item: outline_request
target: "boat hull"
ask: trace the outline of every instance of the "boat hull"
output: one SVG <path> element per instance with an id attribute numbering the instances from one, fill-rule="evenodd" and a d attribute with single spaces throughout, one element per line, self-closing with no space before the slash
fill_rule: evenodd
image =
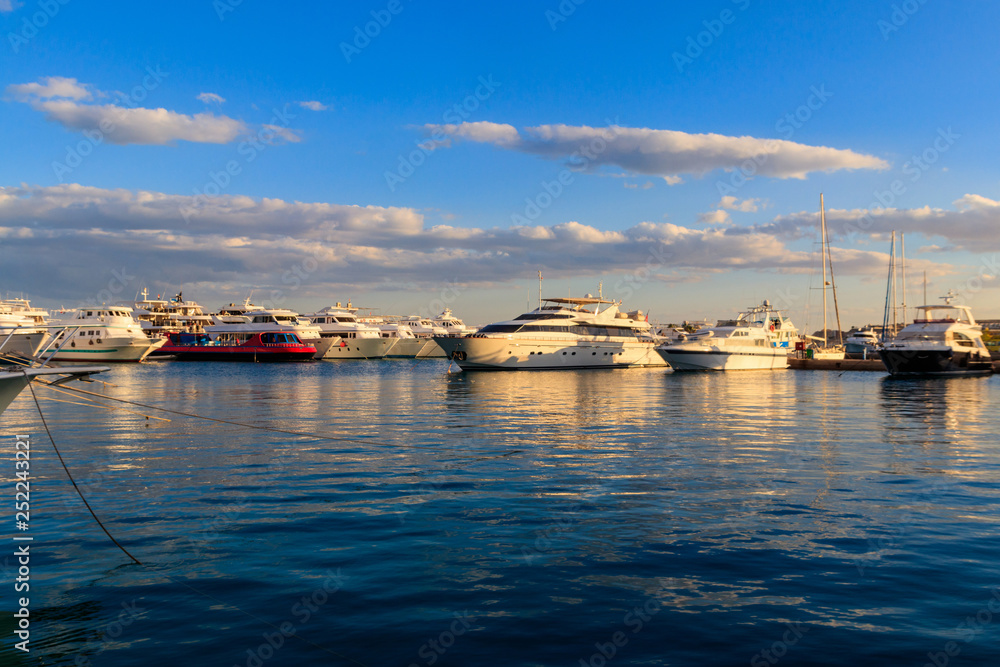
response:
<path id="1" fill-rule="evenodd" d="M 788 360 L 787 356 L 788 352 L 787 348 L 753 348 L 746 350 L 726 350 L 715 346 L 711 347 L 678 345 L 659 348 L 657 350 L 665 361 L 676 371 L 721 371 L 744 370 L 775 370 L 787 368 Z"/>
<path id="2" fill-rule="evenodd" d="M 0 412 L 3 412 L 18 395 L 27 385 L 29 379 L 25 374 L 0 371 Z"/>
<path id="3" fill-rule="evenodd" d="M 909 349 L 903 348 L 889 349 L 883 348 L 878 352 L 886 369 L 892 376 L 944 376 L 967 375 L 985 375 L 993 373 L 993 365 L 990 356 L 972 352 L 960 352 L 949 349 Z"/>
<path id="4" fill-rule="evenodd" d="M 394 339 L 388 338 L 348 338 L 334 337 L 338 340 L 329 346 L 321 358 L 325 360 L 350 359 L 379 359 L 385 357 L 387 351 L 393 347 Z"/>
<path id="5" fill-rule="evenodd" d="M 435 337 L 434 340 L 451 360 L 464 370 L 555 370 L 617 368 L 652 366 L 666 366 L 651 344 L 638 341 L 593 341 L 467 337 Z"/>
<path id="6" fill-rule="evenodd" d="M 113 338 L 104 339 L 103 344 L 70 346 L 77 341 L 72 341 L 53 356 L 52 360 L 58 361 L 91 362 L 101 361 L 126 362 L 138 362 L 142 361 L 153 352 L 165 344 L 166 339 L 151 340 L 147 339 L 139 340 L 130 338 L 118 341 Z"/>
<path id="7" fill-rule="evenodd" d="M 386 354 L 386 358 L 416 358 L 428 344 L 428 339 L 412 338 L 393 338 L 393 343 Z M 435 343 L 433 347 L 437 347 Z"/>
<path id="8" fill-rule="evenodd" d="M 12 354 L 27 358 L 33 358 L 41 348 L 48 336 L 44 333 L 14 333 L 8 338 L 8 332 L 0 331 L 0 345 L 6 340 L 6 343 L 0 349 L 0 353 L 7 354 Z"/>

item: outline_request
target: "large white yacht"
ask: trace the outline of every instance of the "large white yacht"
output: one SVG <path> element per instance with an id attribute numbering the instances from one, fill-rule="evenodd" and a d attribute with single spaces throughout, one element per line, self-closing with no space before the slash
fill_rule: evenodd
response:
<path id="1" fill-rule="evenodd" d="M 620 302 L 589 296 L 582 298 L 548 298 L 539 308 L 508 321 L 491 324 L 473 334 L 457 337 L 444 335 L 433 338 L 447 355 L 463 369 L 561 369 L 616 368 L 642 366 L 665 366 L 664 361 L 656 353 L 650 325 L 644 320 L 641 311 L 619 312 Z"/>
<path id="2" fill-rule="evenodd" d="M 739 314 L 735 320 L 721 321 L 714 327 L 705 328 L 687 335 L 686 340 L 664 344 L 656 349 L 675 371 L 707 370 L 734 370 L 783 369 L 787 367 L 787 356 L 792 343 L 797 335 L 797 328 L 766 300 L 761 305 L 753 307 Z"/>
<path id="3" fill-rule="evenodd" d="M 401 319 L 400 323 L 408 327 L 415 337 L 431 342 L 433 344 L 422 350 L 420 356 L 428 358 L 444 358 L 446 353 L 434 340 L 438 337 L 450 335 L 447 329 L 434 323 L 431 319 L 415 315 L 409 315 Z"/>
<path id="4" fill-rule="evenodd" d="M 83 306 L 77 309 L 74 316 L 56 323 L 74 327 L 76 331 L 59 331 L 44 347 L 48 349 L 59 348 L 51 359 L 58 361 L 141 361 L 167 341 L 163 338 L 149 339 L 132 315 L 132 309 L 127 306 L 101 306 Z"/>
<path id="5" fill-rule="evenodd" d="M 396 341 L 389 337 L 383 337 L 379 327 L 358 321 L 355 310 L 350 304 L 346 307 L 339 302 L 334 306 L 327 307 L 309 316 L 310 321 L 321 330 L 321 337 L 335 341 L 321 358 L 328 359 L 377 359 L 385 357 Z"/>
<path id="6" fill-rule="evenodd" d="M 919 306 L 920 315 L 912 323 L 901 330 L 893 340 L 885 342 L 879 351 L 883 363 L 890 374 L 895 376 L 991 374 L 993 370 L 991 355 L 983 342 L 981 328 L 976 322 L 969 307 L 950 303 L 957 296 L 950 291 L 944 298 L 945 304 Z"/>

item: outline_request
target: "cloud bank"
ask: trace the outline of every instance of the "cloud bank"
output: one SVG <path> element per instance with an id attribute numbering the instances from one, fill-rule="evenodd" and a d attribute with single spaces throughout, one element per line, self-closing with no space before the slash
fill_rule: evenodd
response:
<path id="1" fill-rule="evenodd" d="M 677 131 L 622 127 L 615 125 L 603 128 L 559 124 L 530 127 L 519 130 L 511 125 L 483 121 L 454 124 L 425 124 L 421 129 L 435 148 L 445 148 L 460 140 L 493 145 L 500 148 L 537 155 L 550 159 L 567 159 L 572 166 L 589 169 L 605 166 L 617 167 L 632 173 L 661 176 L 674 185 L 682 174 L 702 175 L 715 170 L 734 170 L 749 161 L 756 161 L 755 172 L 760 175 L 779 179 L 804 178 L 811 172 L 865 169 L 886 170 L 890 165 L 882 159 L 850 150 L 807 145 L 784 140 L 714 134 L 694 134 Z"/>
<path id="2" fill-rule="evenodd" d="M 669 223 L 641 222 L 623 230 L 604 230 L 572 220 L 549 226 L 473 228 L 429 223 L 424 213 L 415 209 L 223 196 L 196 203 L 193 197 L 146 191 L 113 190 L 75 185 L 0 187 L 0 259 L 9 275 L 20 277 L 14 288 L 58 298 L 79 299 L 81 290 L 99 291 L 119 265 L 147 280 L 198 287 L 214 294 L 251 285 L 279 291 L 296 282 L 296 298 L 327 297 L 334 288 L 378 289 L 382 285 L 439 286 L 449 280 L 480 286 L 502 285 L 532 275 L 540 268 L 556 278 L 633 272 L 646 265 L 675 282 L 683 277 L 724 270 L 750 270 L 765 273 L 811 273 L 820 263 L 815 249 L 797 250 L 789 244 L 815 237 L 814 215 L 783 216 L 763 225 L 691 228 Z M 1000 227 L 1000 203 L 974 195 L 965 195 L 956 210 L 918 209 L 883 213 L 873 231 L 929 229 L 959 246 Z M 834 248 L 838 274 L 882 278 L 886 264 L 885 252 Z M 949 272 L 948 266 L 914 258 L 908 265 L 938 275 Z M 838 220 L 859 219 L 858 212 L 831 212 Z M 196 208 L 198 214 L 185 223 L 181 209 Z M 993 248 L 1000 248 L 1000 235 L 992 234 Z M 40 255 L 45 257 L 46 271 L 38 271 Z M 940 227 L 927 224 L 931 219 L 948 222 Z M 300 276 L 306 264 L 314 268 Z"/>

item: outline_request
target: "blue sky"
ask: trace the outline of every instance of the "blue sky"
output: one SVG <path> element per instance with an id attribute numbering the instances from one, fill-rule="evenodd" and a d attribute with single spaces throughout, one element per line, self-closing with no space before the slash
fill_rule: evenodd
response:
<path id="1" fill-rule="evenodd" d="M 305 312 L 346 299 L 390 313 L 431 312 L 445 303 L 473 323 L 505 319 L 537 298 L 537 270 L 544 272 L 546 295 L 592 292 L 598 287 L 663 321 L 725 316 L 764 297 L 784 306 L 801 327 L 819 328 L 818 203 L 825 192 L 844 325 L 881 320 L 889 231 L 905 231 L 911 286 L 927 271 L 931 299 L 954 288 L 981 318 L 999 316 L 1000 202 L 996 109 L 1000 91 L 995 33 L 1000 8 L 989 2 L 733 2 L 616 4 L 574 0 L 469 6 L 401 1 L 287 6 L 225 0 L 147 6 L 0 0 L 3 141 L 0 145 L 0 257 L 5 269 L 2 290 L 51 306 L 105 298 L 129 299 L 144 285 L 157 294 L 179 290 L 212 308 L 247 295 Z"/>

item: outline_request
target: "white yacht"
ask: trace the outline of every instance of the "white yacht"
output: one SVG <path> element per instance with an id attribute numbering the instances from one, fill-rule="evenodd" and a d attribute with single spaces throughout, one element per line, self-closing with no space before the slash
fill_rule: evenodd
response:
<path id="1" fill-rule="evenodd" d="M 281 332 L 294 332 L 305 345 L 316 347 L 315 359 L 322 358 L 339 339 L 324 337 L 321 328 L 295 312 L 287 309 L 267 309 L 250 305 L 248 299 L 242 308 L 231 304 L 212 317 L 214 324 L 204 326 L 204 332 L 213 340 L 234 345 L 244 343 L 258 333 Z"/>
<path id="2" fill-rule="evenodd" d="M 916 307 L 920 314 L 913 323 L 903 328 L 893 340 L 885 342 L 879 351 L 883 364 L 891 375 L 897 376 L 990 374 L 994 371 L 991 356 L 983 341 L 981 328 L 976 322 L 969 307 L 950 304 L 956 294 L 949 292 L 943 305 L 928 305 Z"/>
<path id="3" fill-rule="evenodd" d="M 441 354 L 441 349 L 432 338 L 418 338 L 407 325 L 397 321 L 388 321 L 370 322 L 379 328 L 382 338 L 390 339 L 394 341 L 386 353 L 386 358 L 424 358 L 434 354 Z"/>
<path id="4" fill-rule="evenodd" d="M 448 335 L 462 336 L 474 333 L 478 330 L 473 327 L 469 327 L 460 319 L 454 316 L 450 308 L 446 308 L 441 314 L 431 320 L 433 326 L 445 329 Z"/>
<path id="5" fill-rule="evenodd" d="M 425 347 L 418 356 L 429 358 L 443 358 L 447 356 L 445 351 L 433 341 L 438 337 L 447 336 L 451 335 L 447 329 L 434 323 L 431 319 L 414 315 L 410 315 L 401 319 L 400 322 L 408 327 L 415 337 L 431 342 L 432 345 Z"/>
<path id="6" fill-rule="evenodd" d="M 143 288 L 141 293 L 142 299 L 132 302 L 133 313 L 143 329 L 151 338 L 157 338 L 174 332 L 198 333 L 203 331 L 203 327 L 213 323 L 212 317 L 204 313 L 203 308 L 195 302 L 185 301 L 181 292 L 170 300 L 162 299 L 158 295 L 156 299 L 150 299 L 147 288 Z"/>
<path id="7" fill-rule="evenodd" d="M 0 353 L 16 355 L 21 357 L 30 358 L 35 356 L 47 337 L 45 328 L 47 312 L 32 308 L 28 314 L 24 309 L 18 308 L 18 304 L 11 304 L 12 300 L 0 302 Z"/>
<path id="8" fill-rule="evenodd" d="M 491 324 L 472 334 L 459 337 L 440 335 L 433 338 L 447 355 L 463 369 L 569 369 L 614 368 L 666 365 L 656 353 L 650 325 L 644 320 L 641 311 L 619 312 L 620 302 L 589 296 L 582 298 L 548 298 L 539 308 L 508 321 Z"/>
<path id="9" fill-rule="evenodd" d="M 753 307 L 739 314 L 735 320 L 719 321 L 715 327 L 705 328 L 687 335 L 686 340 L 665 344 L 656 349 L 675 371 L 705 370 L 730 370 L 783 369 L 787 367 L 787 356 L 792 343 L 797 335 L 797 329 L 765 300 L 762 305 Z"/>
<path id="10" fill-rule="evenodd" d="M 45 345 L 46 349 L 59 348 L 51 358 L 57 361 L 141 361 L 167 341 L 163 338 L 151 339 L 146 336 L 138 322 L 133 317 L 131 308 L 127 306 L 100 306 L 81 306 L 72 318 L 63 320 L 57 324 L 74 327 L 76 331 L 59 331 Z"/>
<path id="11" fill-rule="evenodd" d="M 871 329 L 852 331 L 845 340 L 844 345 L 845 358 L 850 359 L 866 359 L 870 358 L 874 359 L 878 356 L 877 347 L 879 343 L 878 335 Z"/>
<path id="12" fill-rule="evenodd" d="M 321 330 L 321 337 L 333 341 L 321 358 L 326 359 L 377 359 L 385 357 L 387 352 L 393 347 L 396 340 L 390 337 L 384 337 L 379 327 L 357 321 L 356 310 L 348 304 L 346 308 L 339 302 L 334 306 L 327 307 L 309 316 L 310 321 Z"/>

